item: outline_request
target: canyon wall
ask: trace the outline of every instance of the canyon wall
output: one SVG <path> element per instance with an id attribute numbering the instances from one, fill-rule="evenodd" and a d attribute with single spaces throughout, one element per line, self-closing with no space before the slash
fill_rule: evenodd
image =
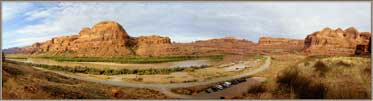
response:
<path id="1" fill-rule="evenodd" d="M 358 30 L 352 27 L 343 30 L 340 28 L 338 28 L 334 30 L 330 28 L 326 27 L 328 28 L 325 28 L 320 31 L 315 32 L 307 36 L 305 40 L 305 48 L 304 52 L 308 54 L 323 55 L 354 55 L 356 50 L 361 50 L 361 48 L 366 48 L 368 47 L 364 46 L 369 44 L 370 33 L 368 32 L 358 32 Z"/>

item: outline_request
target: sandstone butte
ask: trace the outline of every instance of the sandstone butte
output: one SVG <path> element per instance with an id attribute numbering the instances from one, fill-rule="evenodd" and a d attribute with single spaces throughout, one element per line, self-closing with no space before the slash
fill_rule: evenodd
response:
<path id="1" fill-rule="evenodd" d="M 369 41 L 371 36 L 370 32 L 358 32 L 358 30 L 353 27 L 348 28 L 344 30 L 343 31 L 340 27 L 334 30 L 328 27 L 326 28 L 325 28 L 320 31 L 315 32 L 307 36 L 305 40 L 305 48 L 304 52 L 308 54 L 327 55 L 352 55 L 356 54 L 356 51 L 358 51 L 357 54 L 361 54 L 359 53 L 362 49 L 362 54 L 365 53 L 366 55 L 368 48 L 367 50 L 370 41 Z M 361 47 L 361 46 L 365 46 L 366 47 Z"/>
<path id="2" fill-rule="evenodd" d="M 139 46 L 149 44 L 170 44 L 170 39 L 166 37 L 156 36 L 132 37 L 131 38 L 121 25 L 113 21 L 104 21 L 96 24 L 91 28 L 84 28 L 80 31 L 78 35 L 67 36 L 57 37 L 42 43 L 36 43 L 32 45 L 21 48 L 14 48 L 9 50 L 18 51 L 15 53 L 34 54 L 44 54 L 62 56 L 82 56 L 80 57 L 89 56 L 123 56 L 134 55 L 135 53 L 132 48 L 135 46 Z"/>
<path id="3" fill-rule="evenodd" d="M 233 37 L 228 37 L 216 39 L 201 40 L 190 43 L 171 43 L 171 39 L 168 37 L 159 36 L 155 35 L 147 36 L 131 37 L 119 23 L 112 21 L 104 21 L 96 24 L 91 28 L 84 28 L 76 35 L 56 37 L 41 43 L 36 43 L 30 46 L 19 48 L 11 48 L 3 50 L 6 53 L 16 53 L 36 55 L 68 56 L 81 57 L 120 57 L 133 55 L 146 56 L 184 55 L 203 55 L 227 53 L 234 53 L 239 54 L 252 53 L 269 54 L 278 53 L 301 52 L 308 54 L 337 55 L 342 55 L 365 54 L 367 53 L 368 49 L 367 49 L 370 37 L 370 32 L 359 32 L 354 28 L 349 28 L 345 30 L 339 29 L 333 30 L 330 28 L 325 28 L 321 31 L 315 32 L 308 36 L 305 40 L 282 38 L 261 37 L 258 44 L 252 42 L 244 39 L 237 39 Z"/>

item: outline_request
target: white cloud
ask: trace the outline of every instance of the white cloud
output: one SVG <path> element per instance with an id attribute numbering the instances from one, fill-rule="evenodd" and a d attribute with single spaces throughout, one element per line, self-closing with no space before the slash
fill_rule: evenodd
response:
<path id="1" fill-rule="evenodd" d="M 25 19 L 30 21 L 32 20 L 35 20 L 43 18 L 50 17 L 52 14 L 53 13 L 58 10 L 54 9 L 39 9 L 37 10 L 36 10 L 29 12 L 26 13 L 25 16 L 29 16 Z"/>
<path id="2" fill-rule="evenodd" d="M 30 3 L 20 2 L 14 3 L 16 2 L 2 2 L 3 4 L 1 5 L 5 5 L 7 6 L 2 6 L 2 21 L 5 21 L 3 22 L 8 21 L 14 19 L 18 15 L 26 11 L 31 5 Z"/>

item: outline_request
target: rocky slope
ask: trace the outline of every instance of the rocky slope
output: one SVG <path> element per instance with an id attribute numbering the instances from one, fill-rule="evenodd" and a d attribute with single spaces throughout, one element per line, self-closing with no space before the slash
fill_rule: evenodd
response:
<path id="1" fill-rule="evenodd" d="M 304 52 L 309 54 L 328 55 L 351 55 L 355 54 L 356 49 L 358 45 L 368 45 L 369 43 L 370 33 L 368 32 L 357 32 L 359 31 L 352 27 L 343 30 L 340 28 L 338 28 L 334 30 L 330 28 L 326 27 L 328 28 L 325 28 L 320 31 L 315 32 L 307 36 L 305 40 L 305 48 Z"/>

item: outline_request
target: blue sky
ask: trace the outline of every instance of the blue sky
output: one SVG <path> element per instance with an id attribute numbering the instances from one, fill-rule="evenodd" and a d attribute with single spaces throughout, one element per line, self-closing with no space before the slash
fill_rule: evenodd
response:
<path id="1" fill-rule="evenodd" d="M 19 47 L 30 45 L 36 42 L 42 42 L 57 36 L 78 34 L 82 27 L 92 27 L 95 23 L 106 20 L 111 20 L 119 22 L 131 36 L 150 35 L 154 34 L 171 37 L 172 41 L 179 42 L 188 42 L 213 38 L 218 38 L 230 36 L 257 42 L 259 37 L 265 36 L 303 39 L 310 33 L 320 30 L 325 27 L 335 28 L 339 27 L 344 29 L 352 26 L 356 28 L 360 31 L 371 31 L 371 18 L 370 2 L 283 2 L 260 2 L 256 1 L 246 2 L 168 2 L 164 1 L 162 2 L 2 2 L 2 48 Z"/>

